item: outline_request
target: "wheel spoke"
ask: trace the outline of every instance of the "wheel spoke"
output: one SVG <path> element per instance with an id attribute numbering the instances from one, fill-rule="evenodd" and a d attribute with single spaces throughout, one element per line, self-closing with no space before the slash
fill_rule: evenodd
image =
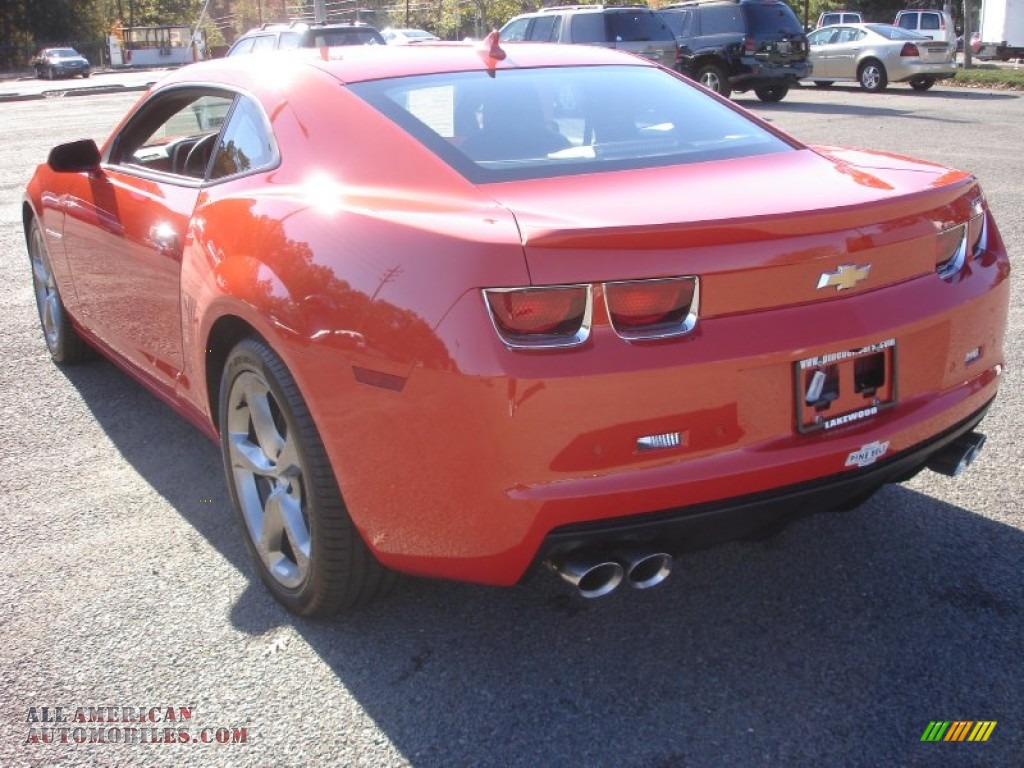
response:
<path id="1" fill-rule="evenodd" d="M 44 285 L 49 286 L 50 276 L 41 258 L 37 255 L 31 259 L 32 264 L 33 276 L 39 285 Z"/>
<path id="2" fill-rule="evenodd" d="M 280 510 L 279 514 L 286 532 L 300 572 L 305 573 L 309 561 L 311 548 L 311 538 L 306 522 L 303 517 L 301 503 L 299 499 L 287 492 L 283 487 L 274 491 L 268 501 L 268 507 L 275 501 Z"/>
<path id="3" fill-rule="evenodd" d="M 59 320 L 59 307 L 57 294 L 54 292 L 49 292 L 45 297 L 42 320 L 45 332 L 48 334 L 52 333 L 58 326 Z"/>
<path id="4" fill-rule="evenodd" d="M 302 516 L 300 503 L 290 496 L 286 488 L 282 486 L 275 489 L 267 499 L 261 529 L 257 543 L 257 548 L 268 567 L 279 581 L 286 586 L 297 586 L 304 577 L 308 569 L 311 547 L 309 533 Z M 285 553 L 286 536 L 292 557 Z"/>
<path id="5" fill-rule="evenodd" d="M 230 433 L 228 437 L 233 467 L 258 475 L 271 476 L 276 475 L 276 466 L 263 451 L 262 447 L 251 442 L 247 434 L 241 433 Z"/>
<path id="6" fill-rule="evenodd" d="M 279 477 L 298 477 L 301 473 L 301 466 L 295 443 L 290 437 L 284 440 L 276 460 L 276 471 Z"/>
<path id="7" fill-rule="evenodd" d="M 277 461 L 285 441 L 274 422 L 270 402 L 270 393 L 265 389 L 256 392 L 253 386 L 246 389 L 245 396 L 253 429 L 260 446 L 268 459 L 273 462 Z"/>

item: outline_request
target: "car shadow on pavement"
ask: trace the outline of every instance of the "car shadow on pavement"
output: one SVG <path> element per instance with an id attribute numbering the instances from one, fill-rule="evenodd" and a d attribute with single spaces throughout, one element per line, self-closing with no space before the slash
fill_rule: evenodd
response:
<path id="1" fill-rule="evenodd" d="M 679 558 L 669 582 L 649 592 L 621 589 L 601 601 L 585 601 L 552 575 L 536 571 L 516 588 L 504 589 L 404 578 L 389 598 L 345 617 L 319 622 L 296 619 L 279 607 L 257 581 L 231 514 L 214 515 L 198 498 L 212 498 L 220 511 L 230 509 L 216 447 L 109 364 L 101 363 L 65 371 L 117 448 L 146 481 L 251 582 L 230 612 L 236 629 L 257 636 L 283 625 L 294 627 L 408 761 L 414 766 L 497 765 L 677 766 L 684 765 L 936 765 L 960 751 L 988 765 L 1010 765 L 1024 750 L 1021 660 L 1024 656 L 1024 532 L 902 486 L 889 486 L 856 510 L 801 519 L 769 541 L 731 544 Z M 931 744 L 920 739 L 933 720 L 995 720 L 999 725 L 985 744 Z"/>

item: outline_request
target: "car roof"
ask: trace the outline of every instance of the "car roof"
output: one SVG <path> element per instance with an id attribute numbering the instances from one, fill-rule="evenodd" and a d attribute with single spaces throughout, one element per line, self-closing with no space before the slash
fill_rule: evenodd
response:
<path id="1" fill-rule="evenodd" d="M 182 83 L 226 83 L 258 90 L 261 82 L 282 82 L 313 66 L 346 83 L 397 77 L 477 70 L 482 72 L 536 67 L 608 65 L 657 66 L 651 62 L 623 52 L 595 46 L 569 46 L 538 43 L 501 43 L 507 57 L 501 60 L 489 58 L 486 45 L 478 42 L 425 41 L 414 46 L 353 46 L 329 48 L 326 60 L 317 48 L 280 52 L 271 57 L 230 57 L 192 64 L 169 73 L 160 83 L 160 87 Z"/>

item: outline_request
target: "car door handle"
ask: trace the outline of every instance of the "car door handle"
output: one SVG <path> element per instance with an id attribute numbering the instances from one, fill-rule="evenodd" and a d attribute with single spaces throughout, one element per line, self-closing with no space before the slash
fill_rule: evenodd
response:
<path id="1" fill-rule="evenodd" d="M 177 233 L 172 226 L 166 223 L 161 223 L 151 228 L 150 233 L 150 241 L 157 251 L 162 255 L 174 258 L 178 257 L 181 253 L 180 239 Z"/>

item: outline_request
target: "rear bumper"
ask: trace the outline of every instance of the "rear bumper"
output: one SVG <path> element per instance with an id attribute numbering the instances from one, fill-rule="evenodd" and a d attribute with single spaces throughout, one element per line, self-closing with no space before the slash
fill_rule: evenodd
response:
<path id="1" fill-rule="evenodd" d="M 865 468 L 759 493 L 706 504 L 669 510 L 642 516 L 564 526 L 550 532 L 537 558 L 543 560 L 578 549 L 602 549 L 626 542 L 651 544 L 656 550 L 677 554 L 752 536 L 775 529 L 803 516 L 818 512 L 852 509 L 862 503 L 882 486 L 907 480 L 926 467 L 931 457 L 979 425 L 992 401 L 947 430 L 897 455 Z"/>
<path id="2" fill-rule="evenodd" d="M 947 61 L 946 62 L 910 64 L 890 69 L 889 75 L 891 82 L 905 82 L 921 76 L 926 76 L 938 78 L 953 77 L 956 72 L 955 62 Z"/>
<path id="3" fill-rule="evenodd" d="M 737 88 L 754 88 L 762 85 L 781 84 L 788 84 L 793 85 L 801 79 L 810 77 L 812 72 L 811 64 L 807 61 L 787 64 L 775 64 L 752 57 L 743 57 L 729 80 L 732 85 Z"/>

